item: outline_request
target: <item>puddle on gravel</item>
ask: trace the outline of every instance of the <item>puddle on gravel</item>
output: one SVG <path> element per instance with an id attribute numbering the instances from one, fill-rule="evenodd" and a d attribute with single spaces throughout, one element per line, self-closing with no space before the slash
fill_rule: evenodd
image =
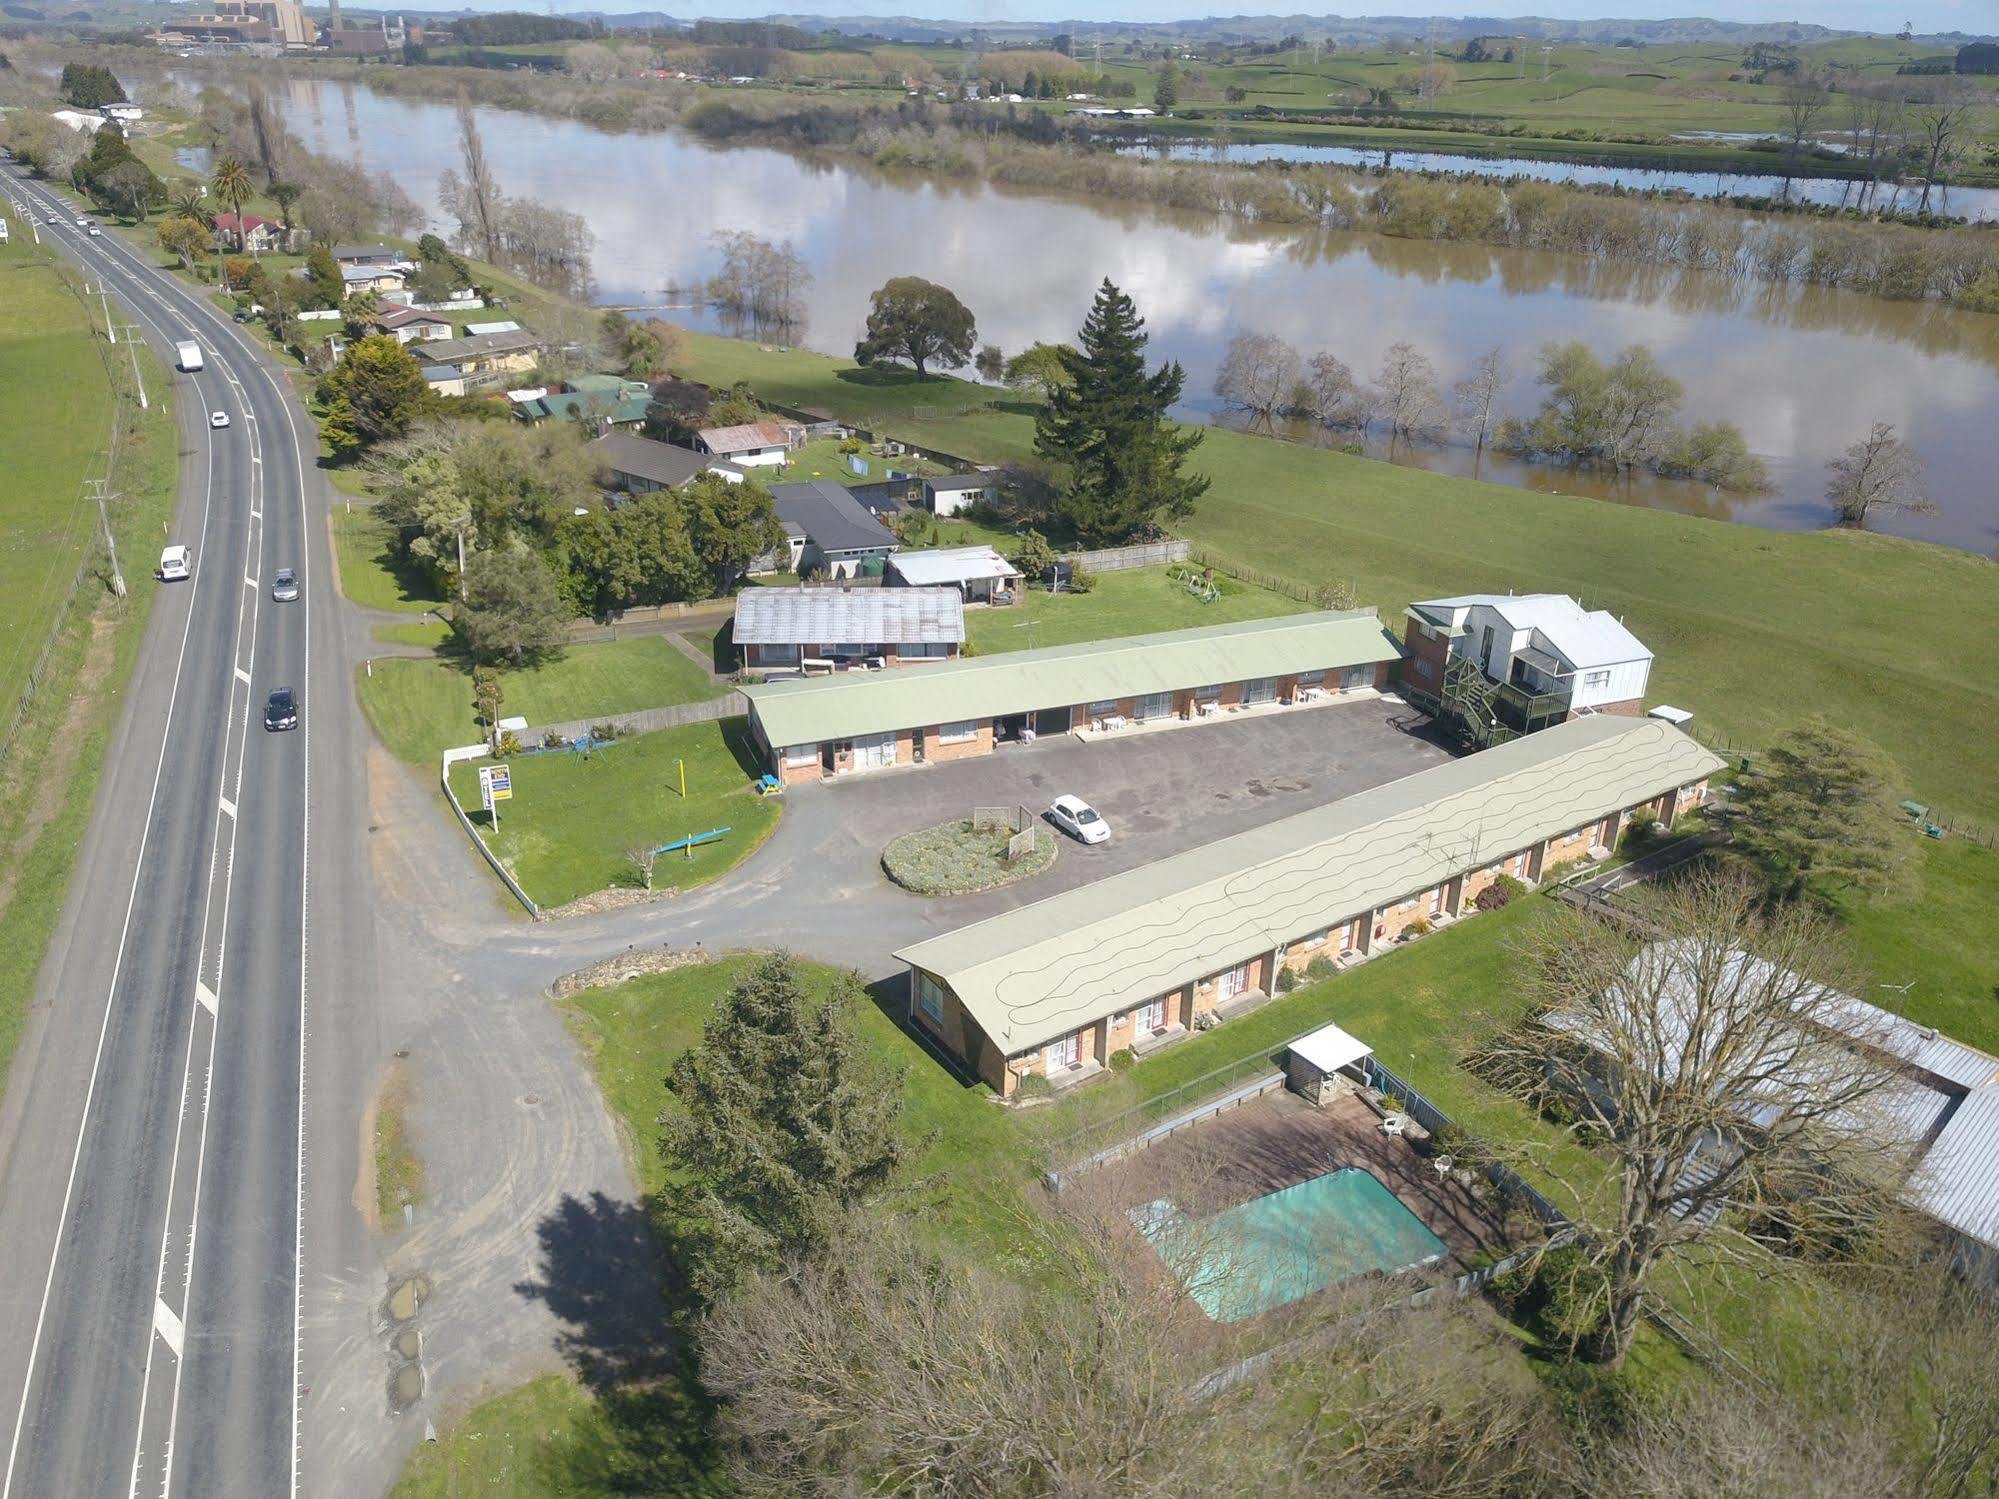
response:
<path id="1" fill-rule="evenodd" d="M 391 1290 L 386 1303 L 386 1312 L 390 1319 L 397 1323 L 406 1323 L 413 1319 L 430 1292 L 430 1285 L 426 1277 L 416 1275 L 399 1282 Z"/>
<path id="2" fill-rule="evenodd" d="M 392 1346 L 395 1353 L 402 1358 L 413 1360 L 417 1358 L 421 1351 L 421 1334 L 413 1327 L 408 1327 L 399 1332 L 393 1342 Z"/>
<path id="3" fill-rule="evenodd" d="M 421 1365 L 412 1362 L 396 1370 L 390 1382 L 389 1401 L 392 1414 L 399 1414 L 417 1402 L 422 1396 L 424 1383 Z"/>

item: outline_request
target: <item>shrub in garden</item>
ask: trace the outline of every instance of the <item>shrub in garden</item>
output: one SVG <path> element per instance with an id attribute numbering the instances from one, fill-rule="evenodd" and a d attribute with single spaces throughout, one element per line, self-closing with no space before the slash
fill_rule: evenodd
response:
<path id="1" fill-rule="evenodd" d="M 1502 909 L 1527 892 L 1526 888 L 1520 880 L 1511 875 L 1502 875 L 1474 898 L 1474 906 L 1480 911 L 1494 911 Z"/>
<path id="2" fill-rule="evenodd" d="M 1135 1051 L 1128 1047 L 1115 1050 L 1108 1059 L 1108 1064 L 1111 1070 L 1120 1072 L 1128 1070 L 1136 1064 L 1137 1059 Z"/>
<path id="3" fill-rule="evenodd" d="M 1306 967 L 1305 974 L 1307 979 L 1317 981 L 1330 977 L 1337 971 L 1336 964 L 1328 957 L 1322 954 L 1313 958 Z"/>
<path id="4" fill-rule="evenodd" d="M 1289 993 L 1296 988 L 1299 981 L 1296 971 L 1287 966 L 1280 969 L 1274 985 L 1278 993 L 1285 994 Z"/>
<path id="5" fill-rule="evenodd" d="M 1021 1101 L 1029 1101 L 1046 1098 L 1052 1095 L 1052 1086 L 1044 1074 L 1037 1073 L 1028 1073 L 1019 1077 L 1013 1097 Z"/>

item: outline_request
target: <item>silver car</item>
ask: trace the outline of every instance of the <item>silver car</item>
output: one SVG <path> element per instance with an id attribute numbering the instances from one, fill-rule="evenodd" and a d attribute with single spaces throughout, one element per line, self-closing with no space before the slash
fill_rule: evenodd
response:
<path id="1" fill-rule="evenodd" d="M 272 586 L 272 599 L 278 602 L 291 602 L 299 599 L 300 591 L 293 568 L 285 567 L 277 570 L 274 576 Z"/>

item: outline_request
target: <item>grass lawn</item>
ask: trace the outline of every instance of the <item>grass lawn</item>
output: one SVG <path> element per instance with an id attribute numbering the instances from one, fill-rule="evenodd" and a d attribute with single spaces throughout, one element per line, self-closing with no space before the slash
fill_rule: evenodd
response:
<path id="1" fill-rule="evenodd" d="M 637 1492 L 625 1479 L 632 1470 L 650 1466 L 630 1449 L 634 1434 L 574 1380 L 552 1374 L 481 1402 L 461 1419 L 443 1429 L 436 1443 L 419 1446 L 392 1492 L 392 1499 L 519 1499 L 605 1499 Z M 703 1484 L 677 1492 L 702 1492 Z"/>
<path id="2" fill-rule="evenodd" d="M 143 346 L 137 354 L 152 404 L 143 414 L 128 403 L 128 428 L 111 481 L 110 519 L 125 565 L 129 597 L 114 601 L 101 570 L 92 567 L 59 625 L 57 612 L 86 548 L 94 548 L 95 507 L 80 516 L 80 534 L 63 525 L 87 475 L 103 476 L 102 446 L 109 432 L 111 392 L 84 313 L 40 263 L 26 226 L 16 220 L 10 245 L 0 248 L 0 391 L 11 397 L 0 405 L 0 561 L 0 723 L 10 719 L 25 677 L 53 625 L 58 628 L 39 691 L 29 703 L 0 774 L 0 1004 L 0 1075 L 10 1064 L 50 939 L 61 915 L 155 592 L 152 564 L 176 497 L 178 445 L 169 375 Z M 130 365 L 113 365 L 121 382 Z"/>
<path id="3" fill-rule="evenodd" d="M 1310 606 L 1269 590 L 1222 577 L 1222 596 L 1205 604 L 1168 576 L 1164 566 L 1098 574 L 1090 593 L 1052 595 L 1040 589 L 1029 589 L 1020 604 L 1006 608 L 986 608 L 966 610 L 969 639 L 979 653 L 988 654 L 1115 637 L 1222 624 L 1301 612 Z"/>
<path id="4" fill-rule="evenodd" d="M 936 475 L 946 471 L 942 465 L 911 454 L 891 459 L 874 455 L 865 448 L 855 456 L 866 466 L 866 472 L 856 475 L 849 467 L 849 455 L 840 452 L 838 440 L 817 437 L 805 444 L 776 476 L 774 482 L 803 482 L 822 479 L 831 480 L 848 487 L 884 482 L 891 470 L 904 474 Z"/>
<path id="5" fill-rule="evenodd" d="M 661 637 L 645 636 L 569 646 L 560 659 L 531 668 L 502 671 L 503 717 L 526 716 L 531 726 L 585 719 L 607 719 L 649 708 L 706 700 L 722 694 L 693 661 Z M 479 742 L 483 730 L 475 718 L 470 670 L 456 660 L 383 659 L 356 675 L 363 711 L 384 742 L 400 759 L 427 763 L 445 748 Z"/>
<path id="6" fill-rule="evenodd" d="M 27 222 L 16 220 L 10 242 L 0 246 L 0 451 L 6 458 L 4 479 L 0 479 L 0 728 L 9 719 L 85 551 L 94 545 L 95 509 L 83 501 L 83 480 L 102 476 L 111 427 L 112 391 L 93 336 L 91 312 L 63 286 L 47 253 L 34 247 Z M 128 570 L 149 571 L 152 558 L 123 558 Z"/>
<path id="7" fill-rule="evenodd" d="M 376 519 L 369 504 L 342 505 L 331 512 L 332 538 L 342 594 L 354 604 L 369 609 L 418 613 L 447 607 L 426 571 L 406 565 L 395 548 L 392 528 Z"/>
<path id="8" fill-rule="evenodd" d="M 1919 838 L 1920 893 L 1908 901 L 1870 905 L 1850 903 L 1842 909 L 1848 936 L 1877 986 L 1913 984 L 1906 994 L 1878 986 L 1860 997 L 1898 1012 L 1966 1044 L 1999 1055 L 1999 877 L 1999 854 L 1964 839 L 1937 841 Z"/>
<path id="9" fill-rule="evenodd" d="M 1620 615 L 1657 655 L 1649 697 L 1694 711 L 1700 729 L 1752 745 L 1768 741 L 1811 712 L 1828 712 L 1883 745 L 1907 771 L 1908 793 L 1945 811 L 1999 827 L 1999 763 L 1987 728 L 1999 715 L 1999 666 L 1987 644 L 1999 636 L 1999 569 L 1989 559 L 1929 544 L 1845 531 L 1781 533 L 1598 500 L 1541 494 L 1208 427 L 1195 464 L 1214 484 L 1181 532 L 1220 558 L 1309 587 L 1348 577 L 1394 628 L 1409 600 L 1473 591 L 1564 591 Z M 862 421 L 922 441 L 908 383 L 876 384 L 848 361 L 698 335 L 690 340 L 689 374 L 706 381 L 745 378 L 770 398 Z M 953 417 L 950 450 L 980 461 L 1003 461 L 1032 449 L 1031 405 L 1007 400 Z M 925 383 L 936 409 L 981 398 L 968 381 Z"/>
<path id="10" fill-rule="evenodd" d="M 753 792 L 754 760 L 744 718 L 734 718 L 632 736 L 585 759 L 565 753 L 514 756 L 511 762 L 514 799 L 503 804 L 498 833 L 486 833 L 493 850 L 539 904 L 555 907 L 608 887 L 640 887 L 642 880 L 626 859 L 627 851 L 639 844 L 659 845 L 726 827 L 731 830 L 723 840 L 695 849 L 690 858 L 678 852 L 660 856 L 654 874 L 655 889 L 688 888 L 718 877 L 753 852 L 777 823 L 781 804 Z M 483 830 L 489 818 L 479 807 L 477 764 L 453 765 L 451 784 L 462 805 Z M 687 799 L 678 794 L 680 760 L 685 760 Z"/>

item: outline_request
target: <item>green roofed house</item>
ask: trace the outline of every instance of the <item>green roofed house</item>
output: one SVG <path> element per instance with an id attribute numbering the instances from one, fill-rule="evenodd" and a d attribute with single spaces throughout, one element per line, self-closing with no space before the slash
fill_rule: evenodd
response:
<path id="1" fill-rule="evenodd" d="M 515 415 L 534 424 L 551 419 L 570 421 L 586 420 L 611 428 L 635 428 L 644 422 L 650 403 L 650 388 L 644 381 L 627 381 L 611 375 L 584 375 L 569 382 L 570 389 L 546 394 L 514 403 Z"/>
<path id="2" fill-rule="evenodd" d="M 1586 716 L 904 948 L 894 955 L 909 966 L 909 1016 L 1001 1095 L 1011 1098 L 1022 1077 L 1039 1073 L 1057 1086 L 1095 1074 L 1118 1049 L 1146 1052 L 1201 1027 L 1207 1015 L 1233 1016 L 1274 994 L 1276 975 L 1323 957 L 1346 965 L 1399 940 L 1418 920 L 1438 927 L 1476 910 L 1477 896 L 1506 874 L 1531 884 L 1553 867 L 1613 849 L 1630 814 L 1649 806 L 1666 825 L 1699 800 L 1722 761 L 1680 730 L 1658 720 Z"/>
<path id="3" fill-rule="evenodd" d="M 785 783 L 989 753 L 999 744 L 1055 734 L 1112 735 L 1258 712 L 1317 706 L 1375 696 L 1401 653 L 1372 610 L 1318 612 L 949 661 L 912 673 L 851 672 L 747 687 L 751 728 L 773 771 Z"/>

